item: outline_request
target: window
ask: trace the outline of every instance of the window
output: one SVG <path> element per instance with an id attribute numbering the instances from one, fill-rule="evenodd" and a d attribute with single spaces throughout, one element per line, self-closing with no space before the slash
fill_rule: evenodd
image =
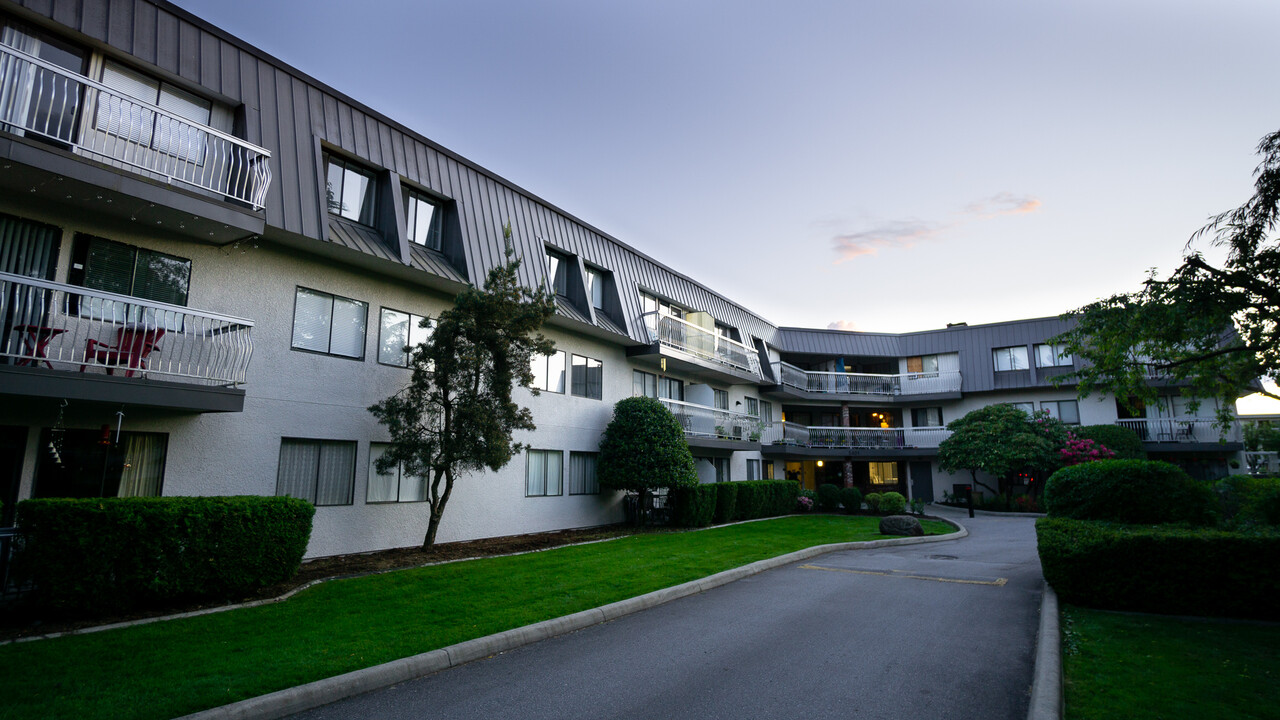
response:
<path id="1" fill-rule="evenodd" d="M 655 313 L 659 315 L 673 317 L 683 319 L 685 314 L 684 309 L 676 305 L 667 302 L 647 293 L 642 291 L 641 294 L 641 304 L 643 313 Z"/>
<path id="2" fill-rule="evenodd" d="M 760 416 L 759 407 L 759 401 L 757 398 L 749 397 L 744 397 L 745 402 L 746 414 L 749 416 L 758 418 Z"/>
<path id="3" fill-rule="evenodd" d="M 871 484 L 896 484 L 899 482 L 898 477 L 898 468 L 896 462 L 869 462 L 870 480 Z"/>
<path id="4" fill-rule="evenodd" d="M 1012 347 L 998 348 L 993 350 L 993 356 L 996 372 L 1008 371 L 1023 370 L 1028 369 L 1027 347 L 1023 346 L 1014 346 Z"/>
<path id="5" fill-rule="evenodd" d="M 746 462 L 747 481 L 760 480 L 760 460 L 756 459 L 748 459 Z"/>
<path id="6" fill-rule="evenodd" d="M 714 408 L 721 410 L 728 410 L 728 392 L 724 390 L 713 389 L 713 399 Z"/>
<path id="7" fill-rule="evenodd" d="M 1071 354 L 1067 352 L 1065 346 L 1053 344 L 1039 344 L 1035 346 L 1037 362 L 1037 367 L 1056 367 L 1060 366 L 1071 367 L 1073 364 L 1073 359 Z"/>
<path id="8" fill-rule="evenodd" d="M 677 379 L 666 377 L 660 377 L 658 381 L 658 397 L 660 398 L 681 401 L 685 401 L 683 381 Z"/>
<path id="9" fill-rule="evenodd" d="M 570 452 L 570 464 L 569 495 L 576 495 L 599 494 L 600 490 L 597 480 L 597 465 L 598 453 L 582 452 Z"/>
<path id="10" fill-rule="evenodd" d="M 168 435 L 160 433 L 120 432 L 118 438 L 114 427 L 101 430 L 45 428 L 41 431 L 39 457 L 33 496 L 39 498 L 158 497 L 162 492 Z"/>
<path id="11" fill-rule="evenodd" d="M 73 255 L 69 281 L 80 286 L 169 304 L 186 306 L 191 270 L 191 260 L 98 237 L 77 234 L 73 246 Z M 81 298 L 80 303 L 91 302 L 90 298 Z M 106 302 L 99 300 L 95 304 Z"/>
<path id="12" fill-rule="evenodd" d="M 724 457 L 711 458 L 715 471 L 715 482 L 731 482 L 730 458 Z"/>
<path id="13" fill-rule="evenodd" d="M 760 418 L 763 423 L 768 424 L 772 424 L 773 420 L 773 406 L 771 402 L 765 401 L 760 402 L 761 412 Z"/>
<path id="14" fill-rule="evenodd" d="M 297 349 L 363 360 L 367 314 L 367 303 L 314 290 L 298 287 L 296 291 L 292 347 Z"/>
<path id="15" fill-rule="evenodd" d="M 539 450 L 527 450 L 526 496 L 530 497 L 545 496 L 561 496 L 563 451 Z"/>
<path id="16" fill-rule="evenodd" d="M 907 357 L 907 373 L 937 373 L 939 369 L 938 355 L 925 355 L 923 356 Z"/>
<path id="17" fill-rule="evenodd" d="M 1029 416 L 1034 413 L 1034 403 L 1030 402 L 1017 402 L 1008 404 L 1013 407 L 1023 411 Z"/>
<path id="18" fill-rule="evenodd" d="M 1078 406 L 1078 402 L 1074 400 L 1067 400 L 1065 401 L 1041 401 L 1041 409 L 1049 413 L 1050 417 L 1061 420 L 1065 424 L 1080 424 Z"/>
<path id="19" fill-rule="evenodd" d="M 657 386 L 657 376 L 649 373 L 637 370 L 633 370 L 633 396 L 637 396 L 658 397 Z"/>
<path id="20" fill-rule="evenodd" d="M 390 445 L 385 443 L 370 443 L 368 483 L 365 503 L 374 504 L 378 503 L 421 502 L 426 500 L 425 478 L 405 474 L 399 463 L 385 474 L 379 474 L 375 462 L 384 455 Z"/>
<path id="21" fill-rule="evenodd" d="M 602 363 L 597 360 L 573 354 L 572 358 L 571 371 L 571 394 L 575 396 L 597 399 L 602 399 Z"/>
<path id="22" fill-rule="evenodd" d="M 559 296 L 568 296 L 568 259 L 550 251 L 546 251 L 546 257 L 548 270 L 547 274 L 548 290 Z"/>
<path id="23" fill-rule="evenodd" d="M 1 107 L 6 120 L 63 141 L 73 141 L 75 137 L 79 104 L 77 100 L 81 92 L 81 83 L 64 81 L 56 72 L 7 58 L 3 69 L 7 90 Z M 85 68 L 85 51 L 32 28 L 9 21 L 0 33 L 0 43 L 37 57 L 53 65 L 81 75 Z M 13 125 L 5 127 L 7 131 L 25 134 Z"/>
<path id="24" fill-rule="evenodd" d="M 421 316 L 389 309 L 384 307 L 380 314 L 380 329 L 378 351 L 378 363 L 405 367 L 409 365 L 410 350 L 423 342 L 431 336 L 432 324 L 430 320 Z M 422 326 L 425 321 L 427 327 Z"/>
<path id="25" fill-rule="evenodd" d="M 943 426 L 942 411 L 940 407 L 930 407 L 928 408 L 916 408 L 912 409 L 912 427 L 939 427 Z"/>
<path id="26" fill-rule="evenodd" d="M 1214 417 L 1216 410 L 1216 402 L 1211 399 L 1200 399 L 1196 410 L 1193 412 L 1190 407 L 1195 398 L 1188 396 L 1172 396 L 1173 415 L 1176 417 Z"/>
<path id="27" fill-rule="evenodd" d="M 354 476 L 357 444 L 353 441 L 314 440 L 307 439 L 282 438 L 281 443 L 276 492 L 276 496 L 289 496 L 307 500 L 318 506 L 351 505 L 353 501 Z"/>
<path id="28" fill-rule="evenodd" d="M 372 171 L 349 162 L 326 154 L 324 158 L 326 166 L 326 199 L 329 212 L 371 227 L 375 224 L 376 177 Z"/>
<path id="29" fill-rule="evenodd" d="M 534 355 L 531 360 L 531 368 L 534 378 L 532 387 L 537 390 L 564 394 L 565 390 L 566 356 L 565 351 L 556 351 L 549 355 Z"/>
<path id="30" fill-rule="evenodd" d="M 212 103 L 178 88 L 108 60 L 103 66 L 102 83 L 116 92 L 118 96 L 99 94 L 95 129 L 171 156 L 179 160 L 196 164 L 203 163 L 208 137 L 198 126 L 208 127 L 211 123 Z M 191 123 L 184 122 L 153 111 L 147 105 L 158 107 Z M 135 99 L 146 105 L 131 102 L 119 96 Z"/>
<path id="31" fill-rule="evenodd" d="M 441 213 L 436 203 L 429 199 L 424 195 L 413 190 L 404 189 L 404 201 L 407 215 L 406 220 L 406 229 L 409 241 L 437 251 L 441 249 Z"/>
<path id="32" fill-rule="evenodd" d="M 774 479 L 774 461 L 764 461 L 764 479 Z"/>
<path id="33" fill-rule="evenodd" d="M 588 294 L 592 305 L 596 310 L 604 310 L 604 277 L 603 272 L 590 267 L 585 267 Z"/>

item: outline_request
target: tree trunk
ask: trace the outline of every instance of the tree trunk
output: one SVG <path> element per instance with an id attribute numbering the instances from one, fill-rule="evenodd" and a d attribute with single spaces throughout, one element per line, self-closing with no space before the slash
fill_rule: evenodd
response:
<path id="1" fill-rule="evenodd" d="M 452 472 L 446 469 L 443 473 L 445 481 L 445 491 L 436 500 L 430 503 L 429 523 L 422 547 L 429 548 L 434 544 L 442 516 L 446 505 L 450 497 L 453 486 L 453 477 Z M 439 475 L 436 477 L 438 483 Z"/>

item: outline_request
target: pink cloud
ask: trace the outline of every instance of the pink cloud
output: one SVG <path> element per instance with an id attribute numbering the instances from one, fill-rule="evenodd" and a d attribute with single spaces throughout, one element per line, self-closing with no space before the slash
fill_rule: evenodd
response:
<path id="1" fill-rule="evenodd" d="M 854 322 L 846 320 L 839 320 L 831 322 L 827 325 L 827 329 L 846 331 L 856 331 L 858 328 Z"/>
<path id="2" fill-rule="evenodd" d="M 1007 192 L 1003 192 L 971 203 L 965 207 L 964 212 L 984 219 L 1007 215 L 1024 214 L 1034 212 L 1040 209 L 1042 203 L 1039 199 L 1029 196 L 1020 196 Z"/>
<path id="3" fill-rule="evenodd" d="M 860 256 L 877 254 L 881 248 L 912 247 L 917 242 L 931 238 L 943 228 L 933 224 L 912 221 L 891 223 L 877 228 L 855 233 L 838 235 L 833 238 L 833 246 L 838 256 L 836 265 Z"/>

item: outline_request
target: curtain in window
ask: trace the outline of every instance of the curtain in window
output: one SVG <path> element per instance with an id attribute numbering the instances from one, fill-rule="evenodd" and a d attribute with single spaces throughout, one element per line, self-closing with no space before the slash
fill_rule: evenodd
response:
<path id="1" fill-rule="evenodd" d="M 315 481 L 319 464 L 320 446 L 318 442 L 292 439 L 282 439 L 278 472 L 276 495 L 295 497 L 315 503 Z"/>
<path id="2" fill-rule="evenodd" d="M 526 494 L 530 496 L 541 496 L 547 494 L 546 460 L 547 453 L 543 451 L 531 451 L 528 454 L 527 485 Z"/>
<path id="3" fill-rule="evenodd" d="M 123 437 L 125 448 L 125 458 L 118 493 L 118 497 L 156 497 L 160 495 L 165 459 L 166 442 L 164 436 L 148 433 L 132 433 Z"/>
<path id="4" fill-rule="evenodd" d="M 320 447 L 316 484 L 315 501 L 316 506 L 329 505 L 344 505 L 351 504 L 353 487 L 356 447 L 355 442 L 323 442 Z"/>
<path id="5" fill-rule="evenodd" d="M 595 494 L 599 492 L 599 488 L 597 480 L 597 455 L 593 453 L 584 453 L 570 452 L 570 473 L 569 494 Z"/>
<path id="6" fill-rule="evenodd" d="M 399 467 L 389 470 L 387 474 L 379 474 L 375 463 L 386 452 L 387 444 L 375 443 L 370 446 L 368 482 L 366 501 L 370 503 L 393 502 L 397 500 L 397 490 L 399 483 Z"/>
<path id="7" fill-rule="evenodd" d="M 407 474 L 401 471 L 398 497 L 400 502 L 418 502 L 426 500 L 425 481 L 422 477 Z"/>

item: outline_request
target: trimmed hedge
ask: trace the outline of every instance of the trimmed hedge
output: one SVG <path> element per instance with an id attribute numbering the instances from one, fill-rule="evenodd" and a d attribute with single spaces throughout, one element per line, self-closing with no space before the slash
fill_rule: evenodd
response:
<path id="1" fill-rule="evenodd" d="M 760 480 L 713 483 L 677 491 L 676 524 L 687 527 L 703 526 L 713 521 L 718 524 L 735 521 L 790 514 L 795 512 L 799 486 L 797 482 L 788 480 Z M 686 502 L 697 504 L 704 503 L 711 508 L 709 521 L 701 522 L 702 514 L 709 510 L 685 508 Z"/>
<path id="2" fill-rule="evenodd" d="M 829 511 L 833 511 L 839 509 L 840 499 L 840 487 L 834 484 L 828 483 L 817 486 L 818 506 L 820 510 Z"/>
<path id="3" fill-rule="evenodd" d="M 675 487 L 668 492 L 674 503 L 674 524 L 680 527 L 704 527 L 710 525 L 716 514 L 718 490 L 715 484 L 700 484 L 693 486 Z"/>
<path id="4" fill-rule="evenodd" d="M 1236 475 L 1221 479 L 1214 488 L 1219 498 L 1219 506 L 1226 526 L 1240 528 L 1258 525 L 1280 525 L 1280 478 Z"/>
<path id="5" fill-rule="evenodd" d="M 861 510 L 863 498 L 861 491 L 858 488 L 850 487 L 841 488 L 839 496 L 842 505 L 847 514 L 854 514 Z"/>
<path id="6" fill-rule="evenodd" d="M 1038 547 L 1044 577 L 1066 603 L 1105 609 L 1186 615 L 1280 619 L 1280 567 L 1273 559 L 1280 556 L 1280 532 L 1235 532 L 1173 526 L 1124 526 L 1101 522 L 1044 517 L 1036 522 Z"/>
<path id="7" fill-rule="evenodd" d="M 1045 482 L 1044 506 L 1049 516 L 1088 520 L 1100 520 L 1131 524 L 1184 523 L 1207 526 L 1215 521 L 1216 498 L 1209 486 L 1192 479 L 1180 468 L 1168 462 L 1137 460 L 1104 460 L 1061 468 Z"/>
<path id="8" fill-rule="evenodd" d="M 1115 459 L 1146 459 L 1147 456 L 1141 438 L 1133 429 L 1119 425 L 1088 425 L 1069 429 L 1073 434 L 1080 438 L 1091 439 L 1115 453 Z"/>
<path id="9" fill-rule="evenodd" d="M 22 551 L 15 556 L 13 572 L 19 580 L 35 582 L 34 602 L 50 609 L 83 613 L 117 611 L 197 598 L 226 599 L 288 579 L 297 571 L 309 540 L 315 508 L 306 501 L 284 497 L 245 496 L 241 497 L 187 497 L 24 500 L 17 507 L 17 522 L 23 537 Z"/>
<path id="10" fill-rule="evenodd" d="M 893 491 L 881 494 L 878 505 L 878 513 L 889 515 L 901 514 L 906 509 L 906 498 L 901 494 Z"/>
<path id="11" fill-rule="evenodd" d="M 716 501 L 713 521 L 717 524 L 721 524 L 733 521 L 735 517 L 738 494 L 738 490 L 733 482 L 723 482 L 711 484 L 716 488 Z"/>

